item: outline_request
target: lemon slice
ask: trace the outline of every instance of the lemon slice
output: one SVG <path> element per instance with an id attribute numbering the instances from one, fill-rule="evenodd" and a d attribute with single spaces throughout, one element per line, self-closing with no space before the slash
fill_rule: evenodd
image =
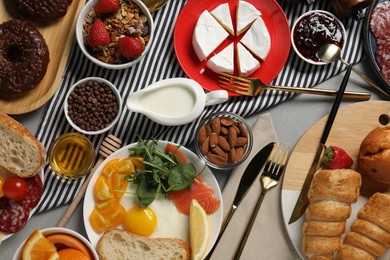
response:
<path id="1" fill-rule="evenodd" d="M 210 238 L 210 226 L 208 216 L 205 211 L 202 207 L 197 200 L 193 199 L 191 203 L 190 212 L 190 242 L 191 246 L 192 258 L 194 260 L 202 259 L 206 252 Z"/>

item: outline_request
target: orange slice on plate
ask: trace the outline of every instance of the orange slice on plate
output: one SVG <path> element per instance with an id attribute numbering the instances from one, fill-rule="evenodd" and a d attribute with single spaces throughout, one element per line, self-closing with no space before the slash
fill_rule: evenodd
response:
<path id="1" fill-rule="evenodd" d="M 54 244 L 57 249 L 58 250 L 62 251 L 63 249 L 68 248 L 74 249 L 78 251 L 81 251 L 84 255 L 89 256 L 92 260 L 92 256 L 87 246 L 81 241 L 77 238 L 71 235 L 65 234 L 58 233 L 54 234 L 51 234 L 46 237 L 50 242 Z M 61 256 L 60 251 L 59 254 Z"/>
<path id="2" fill-rule="evenodd" d="M 47 239 L 40 231 L 36 230 L 29 236 L 29 237 L 26 241 L 23 247 L 22 252 L 22 259 L 26 259 L 27 260 L 31 259 L 33 260 L 38 259 L 36 260 L 47 259 L 55 259 L 56 253 L 57 255 L 57 250 L 54 244 Z"/>

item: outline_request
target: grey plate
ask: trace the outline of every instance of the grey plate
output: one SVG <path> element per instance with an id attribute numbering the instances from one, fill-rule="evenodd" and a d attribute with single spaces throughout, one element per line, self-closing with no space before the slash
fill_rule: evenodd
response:
<path id="1" fill-rule="evenodd" d="M 370 29 L 370 24 L 371 16 L 372 12 L 377 5 L 383 2 L 386 2 L 386 0 L 374 0 L 372 4 L 367 8 L 367 11 L 364 24 L 364 38 L 363 36 L 364 44 L 364 48 L 367 54 L 369 62 L 376 76 L 380 82 L 379 86 L 385 91 L 390 94 L 390 86 L 386 81 L 382 75 L 381 70 L 377 63 L 375 58 L 375 54 L 377 46 L 376 44 L 376 40 Z"/>

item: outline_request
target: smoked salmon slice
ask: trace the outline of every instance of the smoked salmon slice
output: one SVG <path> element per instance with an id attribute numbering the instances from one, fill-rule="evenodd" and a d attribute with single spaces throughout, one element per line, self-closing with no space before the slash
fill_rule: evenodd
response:
<path id="1" fill-rule="evenodd" d="M 217 211 L 220 206 L 221 201 L 215 198 L 213 189 L 200 177 L 196 177 L 191 186 L 191 189 L 187 188 L 183 189 L 184 190 L 169 192 L 167 198 L 173 201 L 176 207 L 180 212 L 184 214 L 189 215 L 190 207 L 192 199 L 196 199 L 198 202 L 204 209 L 208 215 L 212 214 Z"/>

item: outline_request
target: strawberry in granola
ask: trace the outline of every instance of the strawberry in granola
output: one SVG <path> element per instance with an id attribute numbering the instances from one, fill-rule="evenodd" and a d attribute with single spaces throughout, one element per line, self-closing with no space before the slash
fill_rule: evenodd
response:
<path id="1" fill-rule="evenodd" d="M 144 45 L 137 39 L 133 37 L 127 36 L 125 37 L 121 37 L 118 41 L 119 50 L 123 57 L 127 59 L 132 59 L 140 55 L 141 55 L 144 50 Z"/>
<path id="2" fill-rule="evenodd" d="M 96 19 L 91 26 L 89 31 L 88 38 L 88 43 L 91 47 L 95 48 L 106 45 L 110 44 L 110 36 L 106 28 L 104 23 L 99 19 Z"/>
<path id="3" fill-rule="evenodd" d="M 97 14 L 101 14 L 114 13 L 118 11 L 120 7 L 119 0 L 99 0 L 94 9 Z"/>

